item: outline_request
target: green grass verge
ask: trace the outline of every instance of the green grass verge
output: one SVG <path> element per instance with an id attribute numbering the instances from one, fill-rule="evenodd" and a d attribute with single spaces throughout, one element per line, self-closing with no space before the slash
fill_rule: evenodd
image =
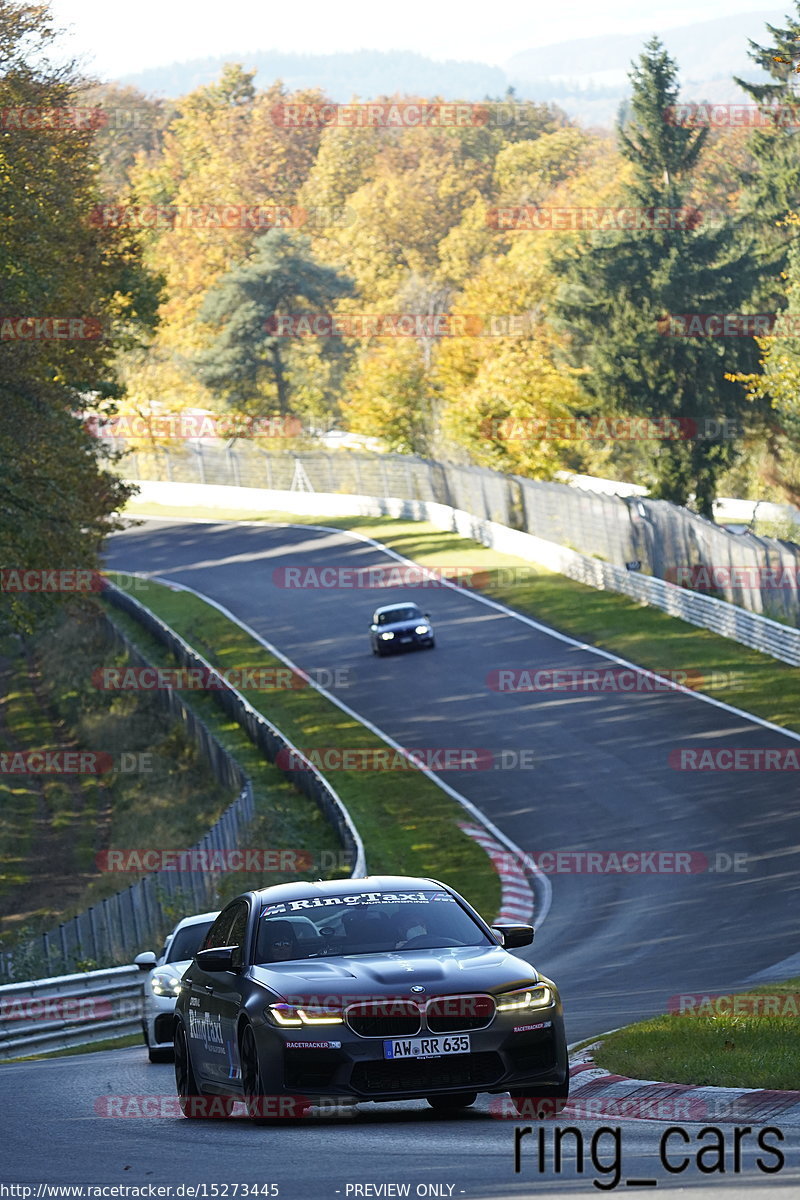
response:
<path id="1" fill-rule="evenodd" d="M 575 638 L 607 650 L 655 672 L 688 672 L 693 689 L 800 733 L 800 671 L 729 639 L 696 627 L 625 596 L 593 589 L 563 576 L 424 523 L 390 519 L 360 518 L 299 517 L 284 513 L 240 514 L 209 509 L 195 515 L 215 515 L 219 520 L 254 519 L 324 525 L 361 532 L 410 559 L 430 567 L 467 566 L 488 574 L 480 592 Z M 142 515 L 181 515 L 179 510 L 150 505 Z M 435 621 L 435 593 L 432 589 L 430 607 Z M 525 568 L 513 577 L 507 568 Z"/>
<path id="2" fill-rule="evenodd" d="M 375 771 L 335 771 L 329 779 L 351 814 L 363 840 L 369 872 L 432 876 L 455 886 L 484 916 L 493 919 L 500 907 L 500 882 L 486 854 L 456 826 L 467 816 L 462 808 L 425 775 L 413 769 Z M 221 671 L 252 672 L 267 669 L 286 671 L 285 665 L 219 611 L 193 595 L 142 580 L 127 584 L 135 598 L 150 608 Z M 385 743 L 311 687 L 270 690 L 240 689 L 249 702 L 300 748 L 324 747 L 363 750 L 385 749 Z M 221 714 L 210 693 L 184 692 L 185 698 L 213 728 L 249 773 L 259 755 L 240 730 Z M 110 614 L 141 647 L 152 663 L 174 665 L 166 651 L 145 634 L 134 621 L 110 607 Z M 321 839 L 311 845 L 307 832 L 304 840 L 280 844 L 304 846 L 317 857 L 329 846 Z M 248 884 L 240 874 L 238 891 Z M 262 880 L 259 887 L 277 880 Z"/>
<path id="3" fill-rule="evenodd" d="M 800 1086 L 800 1039 L 798 1035 L 800 1016 L 800 978 L 783 983 L 766 985 L 738 994 L 736 1002 L 729 998 L 698 1004 L 697 1014 L 667 1014 L 639 1023 L 609 1035 L 593 1055 L 596 1064 L 616 1074 L 640 1079 L 708 1086 L 797 1090 Z M 731 1006 L 733 1013 L 723 1011 Z"/>

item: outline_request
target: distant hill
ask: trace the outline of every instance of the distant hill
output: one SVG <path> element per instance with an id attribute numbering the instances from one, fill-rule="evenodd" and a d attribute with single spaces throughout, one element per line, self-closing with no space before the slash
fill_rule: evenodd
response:
<path id="1" fill-rule="evenodd" d="M 767 76 L 748 59 L 749 39 L 764 44 L 767 23 L 781 26 L 786 14 L 778 10 L 738 14 L 664 30 L 650 28 L 633 35 L 610 35 L 578 39 L 520 52 L 503 64 L 509 82 L 522 95 L 535 99 L 553 99 L 572 116 L 588 124 L 612 125 L 619 103 L 629 91 L 628 72 L 652 33 L 657 32 L 671 56 L 678 61 L 683 99 L 741 103 L 746 96 L 733 82 L 732 75 L 759 82 Z"/>
<path id="2" fill-rule="evenodd" d="M 121 82 L 134 85 L 144 91 L 175 97 L 216 80 L 225 62 L 235 61 L 258 71 L 257 82 L 261 88 L 280 78 L 289 89 L 319 88 L 337 102 L 349 102 L 355 95 L 365 100 L 381 95 L 401 93 L 426 97 L 440 95 L 445 99 L 481 100 L 488 95 L 501 96 L 508 86 L 505 73 L 501 68 L 478 62 L 445 61 L 441 63 L 417 53 L 402 51 L 385 52 L 368 50 L 322 55 L 290 53 L 264 50 L 171 64 L 124 77 Z"/>
<path id="3" fill-rule="evenodd" d="M 760 82 L 765 76 L 748 58 L 748 38 L 764 43 L 767 22 L 779 26 L 785 18 L 781 9 L 702 21 L 667 30 L 644 28 L 641 34 L 592 36 L 519 52 L 500 67 L 477 62 L 437 61 L 413 52 L 364 50 L 326 55 L 294 54 L 263 50 L 170 64 L 124 77 L 120 82 L 133 85 L 146 92 L 174 98 L 217 79 L 226 61 L 236 61 L 257 72 L 256 82 L 261 88 L 279 78 L 291 89 L 318 87 L 338 103 L 396 93 L 468 100 L 500 97 L 513 85 L 519 98 L 554 102 L 585 125 L 612 127 L 620 104 L 629 91 L 628 74 L 645 41 L 656 31 L 679 66 L 683 100 L 742 101 L 745 97 L 732 81 L 733 75 Z"/>

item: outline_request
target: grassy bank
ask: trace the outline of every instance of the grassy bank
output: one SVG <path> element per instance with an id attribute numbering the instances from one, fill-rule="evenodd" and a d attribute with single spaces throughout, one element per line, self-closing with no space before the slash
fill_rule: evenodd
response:
<path id="1" fill-rule="evenodd" d="M 692 1085 L 793 1090 L 800 1088 L 800 978 L 783 983 L 766 985 L 737 995 L 699 1000 L 692 1011 L 664 1015 L 628 1027 L 608 1036 L 593 1056 L 598 1065 L 612 1072 L 633 1078 L 659 1080 Z"/>

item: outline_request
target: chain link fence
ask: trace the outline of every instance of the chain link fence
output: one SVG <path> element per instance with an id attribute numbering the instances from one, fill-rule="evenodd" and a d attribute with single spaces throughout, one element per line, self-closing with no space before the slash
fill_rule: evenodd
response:
<path id="1" fill-rule="evenodd" d="M 732 533 L 690 511 L 666 501 L 605 494 L 564 484 L 509 476 L 484 468 L 434 462 L 410 456 L 370 454 L 344 450 L 271 452 L 242 440 L 228 447 L 196 442 L 182 446 L 127 453 L 119 468 L 130 479 L 229 485 L 285 491 L 309 491 L 438 502 L 534 535 L 604 561 L 695 590 L 796 627 L 800 625 L 798 586 L 800 547 L 796 543 L 745 533 Z M 113 447 L 124 451 L 126 443 L 118 442 Z"/>

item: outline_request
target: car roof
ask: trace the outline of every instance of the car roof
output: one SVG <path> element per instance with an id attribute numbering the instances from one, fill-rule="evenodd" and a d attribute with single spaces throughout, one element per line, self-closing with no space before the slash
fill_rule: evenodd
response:
<path id="1" fill-rule="evenodd" d="M 401 608 L 414 607 L 418 609 L 420 608 L 419 604 L 416 601 L 410 600 L 393 603 L 390 605 L 386 605 L 375 609 L 375 614 L 386 612 Z"/>
<path id="2" fill-rule="evenodd" d="M 356 894 L 360 892 L 410 890 L 418 890 L 434 888 L 443 888 L 449 891 L 446 886 L 431 878 L 381 875 L 355 878 L 348 878 L 311 882 L 295 882 L 275 885 L 254 892 L 259 902 L 272 903 L 288 900 L 345 894 Z"/>
<path id="3" fill-rule="evenodd" d="M 219 914 L 221 910 L 213 911 L 194 915 L 184 918 L 176 924 L 171 932 L 173 936 L 179 929 L 210 920 L 214 920 Z"/>

